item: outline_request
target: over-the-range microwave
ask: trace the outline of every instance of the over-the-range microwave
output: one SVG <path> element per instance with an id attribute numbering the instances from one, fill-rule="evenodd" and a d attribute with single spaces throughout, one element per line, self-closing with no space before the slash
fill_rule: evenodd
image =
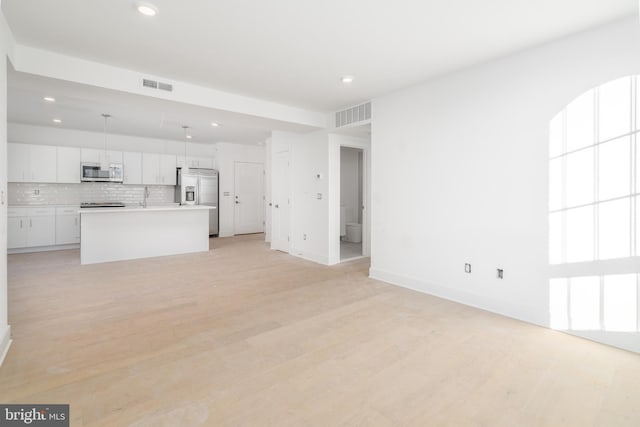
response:
<path id="1" fill-rule="evenodd" d="M 123 168 L 122 164 L 116 163 L 112 163 L 104 167 L 99 163 L 82 162 L 81 165 L 81 181 L 86 182 L 108 182 L 123 183 Z"/>

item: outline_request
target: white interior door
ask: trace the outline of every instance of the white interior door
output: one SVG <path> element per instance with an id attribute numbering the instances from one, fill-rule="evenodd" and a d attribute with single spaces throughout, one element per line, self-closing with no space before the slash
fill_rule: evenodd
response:
<path id="1" fill-rule="evenodd" d="M 271 208 L 272 234 L 271 248 L 289 253 L 289 152 L 281 152 L 274 156 L 272 167 L 272 204 Z"/>
<path id="2" fill-rule="evenodd" d="M 234 197 L 235 209 L 234 234 L 260 233 L 264 231 L 264 167 L 262 163 L 239 162 L 235 162 L 235 199 Z"/>

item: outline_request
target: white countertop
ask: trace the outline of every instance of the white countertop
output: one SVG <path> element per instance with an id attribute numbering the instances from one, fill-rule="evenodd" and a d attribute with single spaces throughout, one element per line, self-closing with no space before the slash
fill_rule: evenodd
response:
<path id="1" fill-rule="evenodd" d="M 215 208 L 217 207 L 200 205 L 188 205 L 176 206 L 173 205 L 169 206 L 149 206 L 146 208 L 139 206 L 112 208 L 90 208 L 80 209 L 79 211 L 82 215 L 86 214 L 120 213 L 141 212 L 173 211 L 203 210 L 217 209 Z"/>

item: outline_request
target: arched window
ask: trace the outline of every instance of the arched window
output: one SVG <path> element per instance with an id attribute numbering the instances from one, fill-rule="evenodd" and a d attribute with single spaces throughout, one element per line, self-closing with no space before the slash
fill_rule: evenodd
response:
<path id="1" fill-rule="evenodd" d="M 588 91 L 573 101 L 552 120 L 550 126 L 549 195 L 549 261 L 551 265 L 550 298 L 551 326 L 558 329 L 638 332 L 638 280 L 640 248 L 640 207 L 638 193 L 640 182 L 638 147 L 637 139 L 640 128 L 640 80 L 636 75 L 618 79 Z"/>

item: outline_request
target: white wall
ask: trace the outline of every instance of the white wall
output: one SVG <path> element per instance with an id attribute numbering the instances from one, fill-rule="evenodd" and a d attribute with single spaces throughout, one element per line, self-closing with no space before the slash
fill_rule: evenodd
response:
<path id="1" fill-rule="evenodd" d="M 219 237 L 234 236 L 235 210 L 234 200 L 235 192 L 235 162 L 245 162 L 264 163 L 265 151 L 264 146 L 257 146 L 228 143 L 217 143 L 217 167 L 219 170 L 219 190 L 220 194 L 219 199 L 220 226 Z"/>
<path id="2" fill-rule="evenodd" d="M 372 147 L 372 253 L 371 276 L 542 325 L 548 325 L 547 199 L 548 121 L 572 99 L 588 89 L 615 78 L 640 72 L 640 27 L 634 17 L 607 26 L 472 68 L 373 100 Z M 495 279 L 495 268 L 504 268 L 504 280 Z M 464 262 L 472 263 L 472 274 L 464 274 Z"/>
<path id="3" fill-rule="evenodd" d="M 290 176 L 289 195 L 290 242 L 289 254 L 324 264 L 329 264 L 329 184 L 331 177 L 329 170 L 329 149 L 328 136 L 325 130 L 303 134 L 299 134 L 287 132 L 272 132 L 271 151 L 272 156 L 278 152 L 289 151 Z"/>
<path id="4" fill-rule="evenodd" d="M 13 40 L 3 14 L 0 11 L 0 166 L 0 196 L 2 203 L 0 203 L 0 313 L 0 366 L 9 348 L 11 334 L 8 322 L 8 301 L 7 278 L 7 204 L 6 202 L 7 196 L 7 77 L 6 73 L 7 67 L 7 55 L 11 53 L 11 47 Z"/>
<path id="5" fill-rule="evenodd" d="M 328 234 L 329 188 L 328 140 L 326 132 L 319 131 L 299 136 L 291 145 L 290 149 L 291 195 L 290 213 L 291 227 L 291 242 L 290 253 L 311 260 L 324 264 L 328 264 L 328 247 L 329 241 Z"/>
<path id="6" fill-rule="evenodd" d="M 345 146 L 364 149 L 365 174 L 368 160 L 369 141 L 365 139 L 319 131 L 303 134 L 284 132 L 273 132 L 269 148 L 271 156 L 284 151 L 289 152 L 290 200 L 289 210 L 290 225 L 290 244 L 289 253 L 318 263 L 332 265 L 340 262 L 340 147 Z"/>

